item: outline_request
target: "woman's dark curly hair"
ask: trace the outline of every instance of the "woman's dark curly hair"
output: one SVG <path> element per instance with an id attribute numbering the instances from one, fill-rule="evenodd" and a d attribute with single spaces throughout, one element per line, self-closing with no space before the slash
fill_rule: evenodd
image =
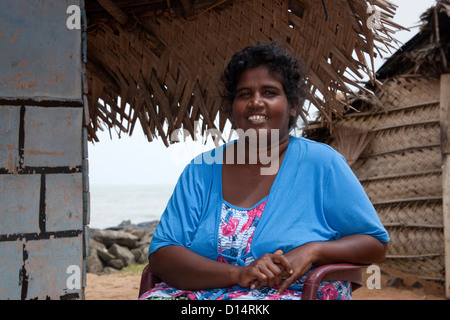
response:
<path id="1" fill-rule="evenodd" d="M 233 55 L 221 78 L 225 88 L 222 96 L 225 102 L 223 109 L 226 114 L 231 114 L 232 105 L 235 98 L 237 84 L 242 74 L 246 69 L 253 68 L 263 65 L 267 65 L 272 74 L 280 77 L 283 87 L 285 93 L 290 106 L 295 107 L 296 116 L 291 118 L 289 122 L 289 129 L 292 129 L 295 125 L 305 99 L 305 76 L 301 62 L 289 54 L 275 42 L 270 44 L 259 44 L 247 47 Z"/>

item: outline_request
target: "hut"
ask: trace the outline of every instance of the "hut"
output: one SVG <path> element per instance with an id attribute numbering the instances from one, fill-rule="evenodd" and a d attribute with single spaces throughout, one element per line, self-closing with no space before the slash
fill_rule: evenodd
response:
<path id="1" fill-rule="evenodd" d="M 450 34 L 450 1 L 442 0 L 422 14 L 420 31 L 385 62 L 377 72 L 378 85 L 367 84 L 366 89 L 374 94 L 364 93 L 351 99 L 351 109 L 341 117 L 335 117 L 328 128 L 319 128 L 304 131 L 304 136 L 330 144 L 344 155 L 367 192 L 391 238 L 385 263 L 400 270 L 417 274 L 426 279 L 446 282 L 446 296 L 450 297 L 450 210 L 449 202 L 450 188 L 449 161 L 447 156 L 449 152 L 449 124 L 450 56 L 449 52 Z"/>

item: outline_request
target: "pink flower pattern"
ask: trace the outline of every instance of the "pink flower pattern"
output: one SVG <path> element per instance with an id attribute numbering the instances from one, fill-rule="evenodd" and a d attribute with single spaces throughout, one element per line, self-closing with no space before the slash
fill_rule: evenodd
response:
<path id="1" fill-rule="evenodd" d="M 266 203 L 266 201 L 265 201 L 256 207 L 247 211 L 248 219 L 246 223 L 242 226 L 241 233 L 242 233 L 247 230 L 251 226 L 254 221 L 256 217 L 259 218 L 261 218 L 263 210 L 264 210 Z"/>
<path id="2" fill-rule="evenodd" d="M 239 220 L 237 219 L 230 219 L 227 224 L 226 224 L 221 227 L 222 231 L 222 235 L 226 237 L 229 237 L 235 234 L 237 228 L 239 223 Z"/>
<path id="3" fill-rule="evenodd" d="M 322 300 L 335 300 L 337 299 L 339 295 L 334 285 L 332 284 L 327 284 L 320 289 L 320 293 L 322 294 Z"/>

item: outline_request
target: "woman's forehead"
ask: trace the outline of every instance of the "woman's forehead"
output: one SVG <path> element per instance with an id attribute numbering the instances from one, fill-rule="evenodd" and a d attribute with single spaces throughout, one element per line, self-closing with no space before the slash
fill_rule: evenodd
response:
<path id="1" fill-rule="evenodd" d="M 252 81 L 253 82 L 270 82 L 274 84 L 282 85 L 283 81 L 281 76 L 278 72 L 274 72 L 270 70 L 270 68 L 266 65 L 261 65 L 254 67 L 245 69 L 240 76 L 237 85 L 238 87 L 244 83 Z"/>

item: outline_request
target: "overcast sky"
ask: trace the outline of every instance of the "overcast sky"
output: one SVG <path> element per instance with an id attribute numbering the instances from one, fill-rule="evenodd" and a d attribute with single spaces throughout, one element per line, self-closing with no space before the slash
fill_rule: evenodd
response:
<path id="1" fill-rule="evenodd" d="M 111 139 L 108 131 L 98 133 L 100 142 L 95 144 L 89 143 L 89 176 L 91 186 L 102 185 L 162 184 L 173 185 L 184 167 L 193 156 L 205 149 L 209 149 L 213 147 L 211 143 L 206 146 L 196 143 L 178 143 L 166 149 L 161 139 L 149 143 L 144 136 L 140 127 L 136 125 L 132 138 L 123 133 L 120 139 L 114 131 Z M 411 28 L 410 32 L 404 31 L 397 33 L 396 38 L 404 43 L 417 33 L 417 25 L 421 14 L 436 2 L 433 0 L 389 0 L 398 6 L 394 21 L 407 28 Z M 380 67 L 383 61 L 379 59 L 376 62 L 376 69 Z"/>

